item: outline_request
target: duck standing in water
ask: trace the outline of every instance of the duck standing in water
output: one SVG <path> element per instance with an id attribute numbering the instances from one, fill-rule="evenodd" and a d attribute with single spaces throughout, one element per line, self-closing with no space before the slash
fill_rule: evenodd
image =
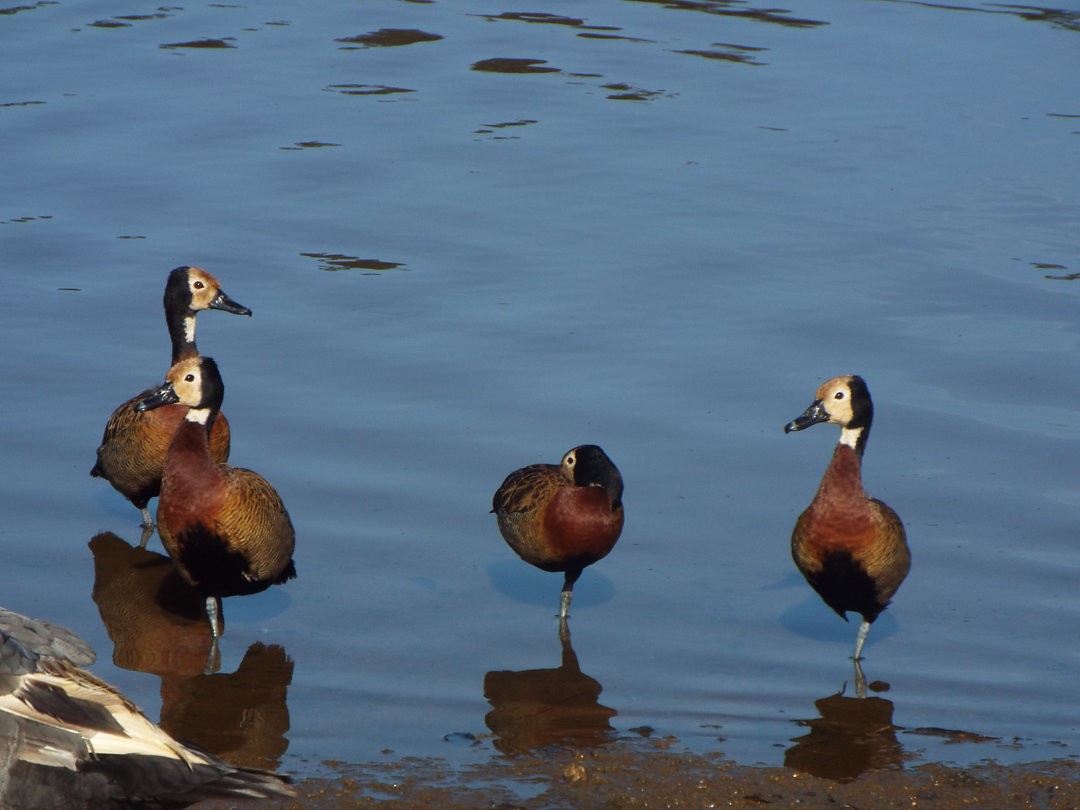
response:
<path id="1" fill-rule="evenodd" d="M 573 594 L 573 586 L 585 568 L 607 555 L 618 540 L 624 523 L 623 482 L 620 472 L 601 448 L 595 445 L 581 445 L 570 450 L 563 457 L 560 465 L 542 464 L 530 465 L 509 474 L 493 497 L 493 508 L 502 536 L 521 559 L 545 571 L 565 573 L 560 602 L 559 619 L 566 621 Z"/>
<path id="2" fill-rule="evenodd" d="M 145 546 L 154 527 L 147 507 L 149 500 L 159 495 L 164 464 L 170 442 L 187 409 L 183 405 L 175 404 L 150 412 L 138 411 L 136 406 L 149 392 L 143 391 L 117 407 L 107 422 L 91 476 L 104 478 L 142 512 L 144 531 L 141 545 Z M 251 310 L 237 303 L 223 292 L 217 278 L 201 268 L 186 266 L 172 270 L 168 277 L 163 300 L 166 320 L 172 347 L 172 365 L 184 358 L 199 355 L 195 340 L 196 315 L 200 311 L 210 309 L 251 316 Z M 229 458 L 230 434 L 228 421 L 220 414 L 211 436 L 211 452 L 214 460 L 223 463 Z"/>
<path id="3" fill-rule="evenodd" d="M 866 384 L 860 376 L 850 375 L 833 378 L 819 386 L 814 401 L 801 416 L 784 426 L 785 433 L 801 430 L 824 421 L 841 427 L 841 437 L 811 505 L 799 516 L 790 541 L 796 566 L 829 607 L 847 621 L 846 611 L 858 612 L 862 617 L 853 656 L 858 663 L 870 626 L 885 609 L 909 572 L 911 558 L 902 521 L 894 510 L 886 504 L 865 494 L 861 478 L 861 462 L 870 432 L 874 407 Z"/>
<path id="4" fill-rule="evenodd" d="M 209 439 L 223 399 L 224 387 L 217 365 L 212 358 L 196 356 L 182 360 L 171 368 L 162 387 L 152 390 L 135 408 L 146 412 L 178 401 L 188 408 L 167 453 L 157 513 L 158 529 L 162 542 L 184 578 L 204 595 L 214 643 L 210 661 L 214 659 L 220 632 L 220 601 L 223 597 L 256 593 L 297 576 L 292 556 L 296 538 L 288 512 L 274 488 L 261 476 L 250 470 L 216 462 L 211 456 Z"/>
<path id="5" fill-rule="evenodd" d="M 0 807 L 24 810 L 97 810 L 115 807 L 183 807 L 207 799 L 274 798 L 294 796 L 287 779 L 264 771 L 235 767 L 208 753 L 177 741 L 145 717 L 135 705 L 112 687 L 79 667 L 93 663 L 94 653 L 73 631 L 0 608 Z"/>

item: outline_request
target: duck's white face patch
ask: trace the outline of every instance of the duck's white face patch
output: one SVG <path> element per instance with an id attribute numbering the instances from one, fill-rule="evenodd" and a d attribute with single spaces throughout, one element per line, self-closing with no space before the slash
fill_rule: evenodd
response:
<path id="1" fill-rule="evenodd" d="M 202 408 L 190 408 L 185 416 L 185 420 L 202 425 L 206 424 L 210 414 L 210 409 Z"/>
<path id="2" fill-rule="evenodd" d="M 857 449 L 858 438 L 862 435 L 863 428 L 855 428 L 843 427 L 841 433 L 839 442 L 852 448 Z"/>

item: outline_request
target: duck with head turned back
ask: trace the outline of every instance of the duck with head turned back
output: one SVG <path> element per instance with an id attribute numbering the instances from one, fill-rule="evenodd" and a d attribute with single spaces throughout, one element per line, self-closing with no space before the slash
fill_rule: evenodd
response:
<path id="1" fill-rule="evenodd" d="M 175 404 L 150 412 L 137 411 L 135 406 L 150 392 L 143 391 L 120 405 L 108 419 L 91 476 L 104 478 L 142 512 L 144 531 L 141 544 L 145 547 L 154 525 L 146 504 L 159 494 L 165 457 L 174 433 L 187 411 L 186 406 Z M 215 277 L 201 268 L 186 266 L 174 269 L 169 275 L 164 294 L 164 310 L 172 347 L 172 363 L 198 354 L 195 338 L 196 315 L 199 311 L 213 309 L 250 316 L 252 312 L 226 295 Z M 218 417 L 211 438 L 211 451 L 216 461 L 224 462 L 228 459 L 230 446 L 229 424 L 223 415 Z"/>
<path id="2" fill-rule="evenodd" d="M 538 464 L 525 467 L 510 474 L 495 494 L 492 512 L 496 514 L 500 532 L 512 549 L 525 561 L 545 571 L 565 573 L 561 595 L 559 619 L 566 620 L 573 593 L 573 586 L 585 568 L 607 555 L 618 541 L 624 522 L 623 481 L 618 469 L 601 448 L 595 445 L 581 445 L 570 450 L 563 457 L 560 465 Z"/>
<path id="3" fill-rule="evenodd" d="M 888 604 L 909 572 L 911 559 L 903 523 L 895 511 L 886 504 L 865 494 L 861 478 L 861 462 L 870 432 L 874 407 L 866 384 L 860 376 L 850 375 L 833 378 L 819 386 L 814 401 L 801 416 L 784 426 L 785 432 L 797 431 L 825 421 L 841 427 L 841 436 L 812 503 L 798 518 L 791 540 L 792 553 L 796 566 L 825 602 L 845 620 L 848 610 L 862 615 L 853 657 L 858 663 L 869 628 Z"/>
<path id="4" fill-rule="evenodd" d="M 182 360 L 171 368 L 163 385 L 152 391 L 135 407 L 144 411 L 180 401 L 188 410 L 176 433 L 167 454 L 157 512 L 159 536 L 183 577 L 204 595 L 214 643 L 209 660 L 214 661 L 220 629 L 220 598 L 256 593 L 297 576 L 292 558 L 296 538 L 291 520 L 277 492 L 263 477 L 250 470 L 215 462 L 210 453 L 209 438 L 223 399 L 224 387 L 217 365 L 212 358 L 198 356 Z"/>

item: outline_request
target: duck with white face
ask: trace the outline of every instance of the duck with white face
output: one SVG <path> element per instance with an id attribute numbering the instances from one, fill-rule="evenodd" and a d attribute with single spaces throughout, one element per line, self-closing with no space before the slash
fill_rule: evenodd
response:
<path id="1" fill-rule="evenodd" d="M 584 569 L 606 556 L 617 542 L 624 525 L 623 480 L 618 469 L 601 448 L 595 445 L 582 445 L 567 451 L 559 465 L 537 464 L 524 467 L 508 475 L 494 496 L 492 512 L 496 515 L 500 532 L 507 543 L 524 561 L 545 571 L 565 573 L 558 617 L 565 623 L 572 599 L 574 585 Z"/>
<path id="2" fill-rule="evenodd" d="M 853 657 L 858 663 L 870 627 L 891 600 L 910 570 L 911 557 L 903 524 L 897 513 L 882 501 L 867 496 L 862 485 L 861 465 L 873 421 L 873 404 L 865 381 L 855 374 L 830 379 L 820 386 L 810 407 L 784 427 L 785 432 L 799 431 L 821 422 L 839 425 L 841 435 L 814 499 L 798 519 L 791 538 L 792 556 L 799 570 L 828 606 L 846 620 L 849 611 L 862 615 Z"/>
<path id="3" fill-rule="evenodd" d="M 169 444 L 186 411 L 186 406 L 176 404 L 150 412 L 138 411 L 136 406 L 150 392 L 142 391 L 118 406 L 108 419 L 90 475 L 105 479 L 141 511 L 143 530 L 141 545 L 146 546 L 154 526 L 147 503 L 159 494 L 164 463 Z M 252 311 L 226 295 L 217 279 L 203 268 L 185 266 L 174 269 L 168 276 L 163 299 L 164 311 L 172 349 L 172 363 L 199 354 L 195 339 L 196 313 L 206 310 L 218 310 L 233 314 L 250 316 Z M 211 451 L 216 461 L 225 462 L 229 457 L 231 435 L 228 420 L 220 415 L 211 436 Z"/>
<path id="4" fill-rule="evenodd" d="M 182 403 L 188 410 L 170 445 L 166 459 L 157 513 L 158 533 L 183 578 L 204 595 L 215 646 L 220 636 L 221 597 L 256 593 L 297 576 L 294 563 L 295 532 L 288 513 L 278 493 L 266 479 L 251 470 L 216 462 L 211 456 L 209 438 L 223 400 L 224 387 L 216 362 L 210 358 L 197 356 L 182 360 L 171 368 L 163 385 L 152 391 L 135 407 L 145 412 L 174 403 Z"/>

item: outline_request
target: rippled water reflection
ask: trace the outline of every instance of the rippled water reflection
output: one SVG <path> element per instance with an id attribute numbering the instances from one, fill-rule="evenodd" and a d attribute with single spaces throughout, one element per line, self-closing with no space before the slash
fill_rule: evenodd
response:
<path id="1" fill-rule="evenodd" d="M 100 651 L 96 673 L 118 685 L 170 729 L 250 762 L 304 773 L 325 757 L 360 763 L 384 750 L 473 761 L 565 735 L 589 745 L 650 734 L 740 761 L 815 767 L 838 756 L 874 769 L 917 760 L 1029 760 L 1075 753 L 1080 733 L 1071 708 L 1078 657 L 1069 642 L 1080 614 L 1076 585 L 1078 348 L 1076 266 L 1078 100 L 1068 77 L 1080 72 L 1075 11 L 1021 6 L 813 0 L 787 12 L 740 3 L 613 0 L 545 7 L 372 2 L 200 4 L 132 15 L 124 7 L 40 1 L 1 8 L 0 266 L 10 284 L 1 322 L 7 478 L 1 490 L 7 607 L 74 627 Z M 197 604 L 168 590 L 165 560 L 136 550 L 138 513 L 88 471 L 106 416 L 122 399 L 162 379 L 169 354 L 159 304 L 166 271 L 186 262 L 205 266 L 257 313 L 249 324 L 200 321 L 199 346 L 222 365 L 236 464 L 259 470 L 282 494 L 298 531 L 296 582 L 228 603 L 220 681 L 200 677 Z M 904 516 L 916 564 L 866 645 L 870 700 L 850 703 L 852 633 L 802 582 L 788 554 L 790 526 L 814 493 L 836 435 L 786 442 L 781 428 L 824 378 L 853 371 L 866 376 L 878 406 L 865 483 Z M 504 472 L 585 441 L 609 449 L 626 479 L 627 524 L 618 547 L 575 588 L 572 649 L 557 639 L 550 577 L 513 559 L 487 510 Z"/>

